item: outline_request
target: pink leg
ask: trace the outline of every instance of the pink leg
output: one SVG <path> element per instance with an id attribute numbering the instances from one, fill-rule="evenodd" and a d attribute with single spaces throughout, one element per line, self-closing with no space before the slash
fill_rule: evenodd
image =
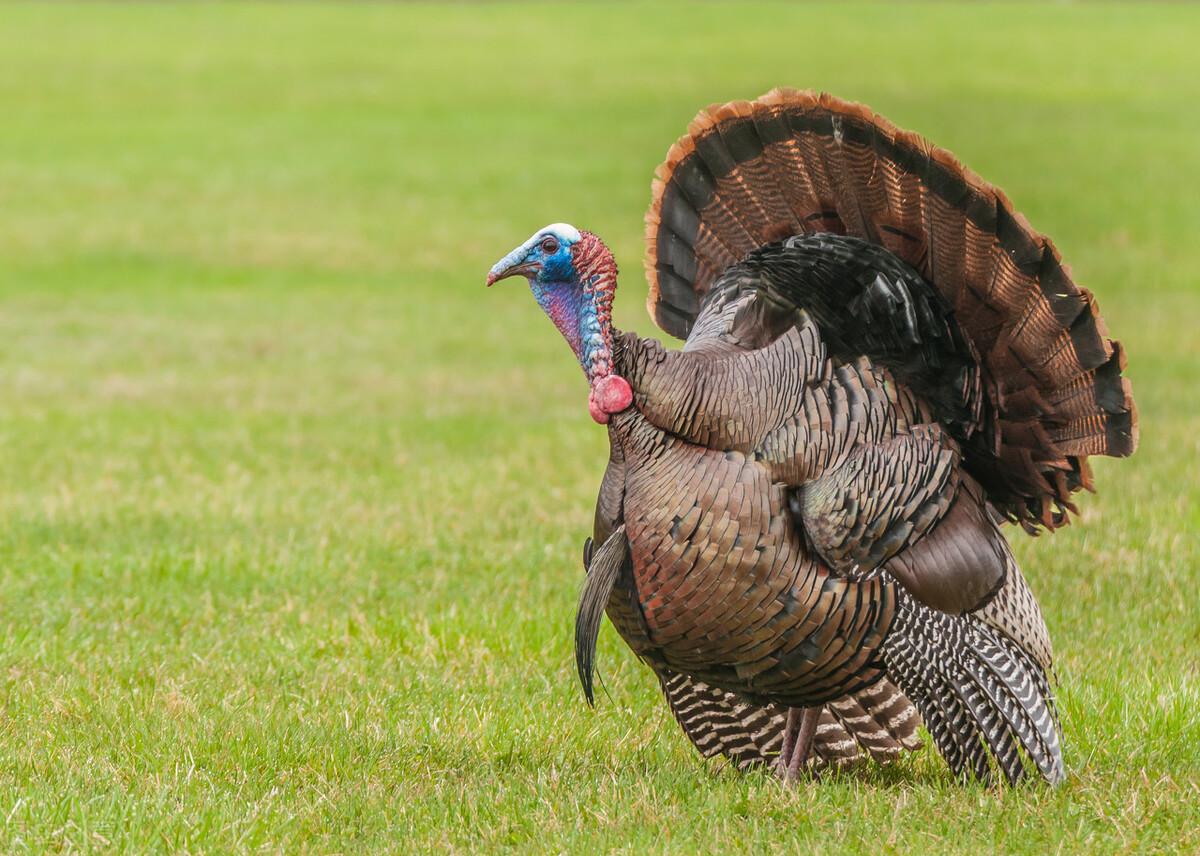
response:
<path id="1" fill-rule="evenodd" d="M 777 772 L 784 781 L 793 781 L 798 778 L 810 754 L 821 711 L 821 707 L 805 708 L 789 708 L 784 731 L 784 737 L 778 764 Z"/>

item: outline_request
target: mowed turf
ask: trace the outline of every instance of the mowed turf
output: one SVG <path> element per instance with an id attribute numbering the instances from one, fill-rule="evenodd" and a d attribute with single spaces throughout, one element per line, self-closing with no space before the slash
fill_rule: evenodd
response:
<path id="1" fill-rule="evenodd" d="M 1115 852 L 1200 849 L 1200 487 L 1200 287 L 1199 9 L 1179 7 L 649 5 L 54 6 L 0 8 L 0 851 L 360 852 L 378 850 L 709 852 Z M 601 233 L 623 267 L 616 322 L 647 334 L 641 222 L 654 166 L 700 106 L 785 85 L 831 90 L 924 133 L 1006 190 L 1097 295 L 1112 333 L 1126 344 L 1143 432 L 1133 460 L 1096 462 L 1099 495 L 1081 497 L 1082 520 L 1052 537 L 1011 536 L 1056 639 L 1069 780 L 1061 787 L 994 791 L 956 784 L 931 749 L 887 770 L 866 769 L 791 788 L 700 760 L 671 720 L 650 674 L 606 628 L 598 654 L 605 689 L 594 712 L 586 708 L 573 676 L 571 623 L 607 438 L 586 415 L 586 388 L 569 352 L 518 281 L 484 290 L 485 269 L 538 226 L 562 219 Z"/>

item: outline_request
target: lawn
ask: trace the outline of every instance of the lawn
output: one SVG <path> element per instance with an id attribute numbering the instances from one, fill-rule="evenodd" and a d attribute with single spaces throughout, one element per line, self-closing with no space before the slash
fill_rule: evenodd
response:
<path id="1" fill-rule="evenodd" d="M 1200 395 L 1200 240 L 1200 9 L 1175 6 L 426 5 L 51 5 L 0 7 L 0 851 L 359 852 L 370 850 L 713 852 L 1200 851 Z M 1134 459 L 1096 462 L 1099 495 L 1082 497 L 1082 521 L 1048 538 L 1012 537 L 1056 640 L 1070 780 L 1058 790 L 958 787 L 930 749 L 889 770 L 864 770 L 793 788 L 701 761 L 672 722 L 650 676 L 606 627 L 598 656 L 606 690 L 592 712 L 573 678 L 571 622 L 607 439 L 586 415 L 586 388 L 566 348 L 517 281 L 484 290 L 487 266 L 543 223 L 565 219 L 603 234 L 624 269 L 616 322 L 647 334 L 640 226 L 653 168 L 699 107 L 784 84 L 822 89 L 863 102 L 946 146 L 1008 193 L 1097 295 L 1113 334 L 1126 343 L 1143 433 Z"/>

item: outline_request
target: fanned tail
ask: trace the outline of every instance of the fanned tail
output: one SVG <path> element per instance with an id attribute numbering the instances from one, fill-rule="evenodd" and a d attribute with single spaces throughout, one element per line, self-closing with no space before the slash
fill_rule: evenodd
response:
<path id="1" fill-rule="evenodd" d="M 1026 652 L 971 615 L 953 617 L 924 606 L 902 594 L 895 624 L 882 648 L 889 674 L 921 710 L 933 741 L 955 775 L 991 784 L 995 768 L 1013 785 L 1034 773 L 1053 784 L 1066 778 L 1061 749 L 1061 731 L 1046 673 Z"/>
<path id="2" fill-rule="evenodd" d="M 1002 192 L 959 163 L 953 155 L 859 105 L 814 92 L 776 89 L 756 100 L 714 105 L 698 114 L 658 168 L 646 224 L 649 313 L 667 333 L 685 339 L 712 287 L 726 270 L 758 248 L 793 235 L 833 232 L 879 245 L 912 266 L 939 294 L 968 338 L 988 379 L 988 401 L 972 435 L 967 462 L 1000 512 L 1030 529 L 1064 525 L 1074 491 L 1092 487 L 1088 455 L 1130 455 L 1137 446 L 1137 418 L 1120 343 L 1111 340 L 1092 295 L 1073 282 L 1051 240 L 1033 229 Z"/>

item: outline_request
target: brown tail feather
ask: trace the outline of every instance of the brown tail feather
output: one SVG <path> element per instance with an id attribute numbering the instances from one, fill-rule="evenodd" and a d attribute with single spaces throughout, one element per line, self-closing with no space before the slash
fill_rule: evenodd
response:
<path id="1" fill-rule="evenodd" d="M 978 354 L 989 378 L 993 414 L 986 428 L 990 446 L 972 463 L 985 483 L 998 486 L 990 498 L 1005 514 L 1028 525 L 1061 526 L 1073 491 L 1087 486 L 1085 457 L 1094 454 L 1128 456 L 1137 446 L 1136 413 L 1119 343 L 1111 341 L 1091 294 L 1073 283 L 1052 243 L 1029 225 L 1003 193 L 961 165 L 954 156 L 858 105 L 815 93 L 777 89 L 752 102 L 733 102 L 700 112 L 657 170 L 647 224 L 648 307 L 656 322 L 670 334 L 686 338 L 709 286 L 728 267 L 759 246 L 792 234 L 826 231 L 848 234 L 880 244 L 913 265 L 947 300 Z"/>

